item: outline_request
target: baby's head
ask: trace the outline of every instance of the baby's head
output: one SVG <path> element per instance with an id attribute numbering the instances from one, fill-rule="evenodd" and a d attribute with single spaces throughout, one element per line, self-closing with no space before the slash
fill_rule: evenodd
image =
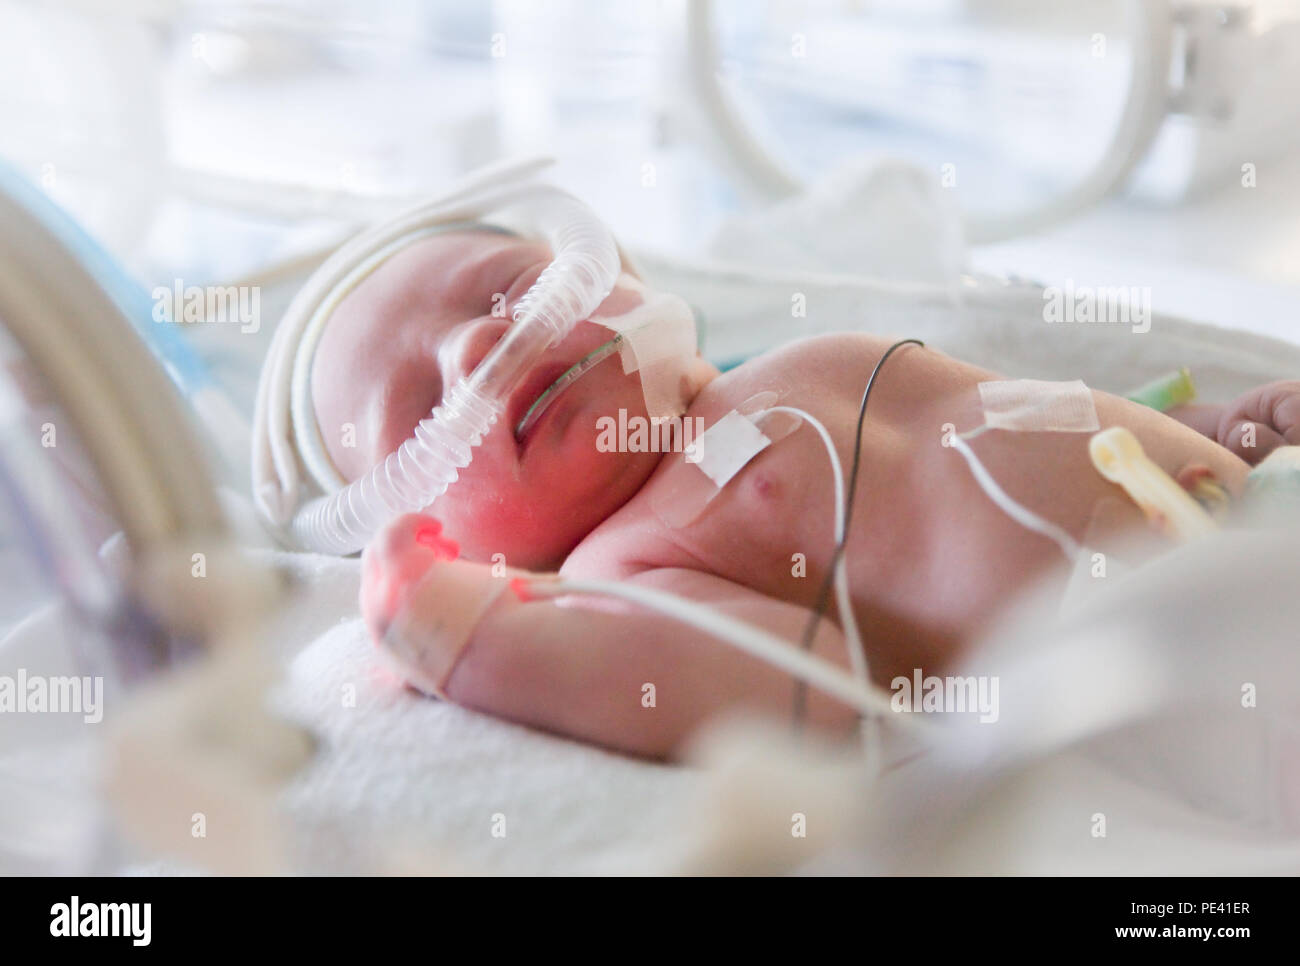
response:
<path id="1" fill-rule="evenodd" d="M 434 235 L 405 247 L 382 264 L 338 305 L 324 329 L 311 371 L 312 394 L 321 436 L 337 469 L 349 481 L 356 480 L 398 447 L 458 379 L 470 373 L 510 325 L 512 309 L 553 258 L 546 244 L 492 231 L 464 229 Z M 617 358 L 595 366 L 565 390 L 520 439 L 514 431 L 537 398 L 568 369 L 614 337 L 609 328 L 582 320 L 562 343 L 548 350 L 507 400 L 504 413 L 474 453 L 473 460 L 431 510 L 469 559 L 486 560 L 501 552 L 512 567 L 539 568 L 554 566 L 591 530 L 635 494 L 658 464 L 660 453 L 602 452 L 597 446 L 597 418 L 625 410 L 628 416 L 647 417 L 639 373 L 625 374 Z M 636 280 L 624 273 L 598 314 L 615 315 L 641 300 Z M 715 371 L 698 359 L 683 377 L 688 400 Z"/>

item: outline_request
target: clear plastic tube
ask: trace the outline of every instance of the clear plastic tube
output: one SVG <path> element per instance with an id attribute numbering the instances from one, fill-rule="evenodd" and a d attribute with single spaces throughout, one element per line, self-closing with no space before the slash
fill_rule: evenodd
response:
<path id="1" fill-rule="evenodd" d="M 299 509 L 290 526 L 297 544 L 314 551 L 343 554 L 359 551 L 378 529 L 398 514 L 424 509 L 440 496 L 470 462 L 474 451 L 503 411 L 507 397 L 546 349 L 564 339 L 578 321 L 591 315 L 612 290 L 622 266 L 613 235 L 588 207 L 558 189 L 547 189 L 525 203 L 556 256 L 516 306 L 512 325 L 472 373 L 455 384 L 441 404 L 417 426 L 413 436 L 364 476 L 331 495 L 317 498 Z"/>
<path id="2" fill-rule="evenodd" d="M 581 377 L 606 359 L 622 350 L 625 340 L 621 334 L 586 355 L 577 363 L 564 372 L 533 404 L 521 419 L 515 429 L 515 437 L 520 440 L 539 420 L 560 395 Z"/>

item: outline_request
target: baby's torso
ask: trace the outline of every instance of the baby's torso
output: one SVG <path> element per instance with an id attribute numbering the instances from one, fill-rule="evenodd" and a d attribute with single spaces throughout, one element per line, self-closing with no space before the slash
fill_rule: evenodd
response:
<path id="1" fill-rule="evenodd" d="M 946 432 L 972 429 L 984 421 L 976 384 L 998 376 L 915 345 L 897 350 L 880 370 L 868 405 L 846 557 L 854 606 L 878 679 L 943 665 L 1026 583 L 1064 561 L 1058 545 L 1010 520 L 979 488 L 958 451 L 943 444 Z M 562 572 L 610 578 L 661 567 L 701 570 L 768 595 L 810 607 L 815 604 L 834 546 L 834 487 L 824 444 L 811 425 L 805 425 L 758 453 L 699 511 L 700 488 L 682 486 L 683 474 L 701 474 L 681 453 L 668 453 L 642 490 L 571 553 Z M 700 393 L 686 416 L 708 427 L 759 392 L 777 392 L 777 404 L 802 408 L 822 423 L 834 441 L 848 483 L 861 396 L 868 376 L 890 341 L 857 333 L 808 340 L 771 352 L 717 378 Z M 980 435 L 970 446 L 1009 496 L 1083 541 L 1104 500 L 1112 527 L 1117 513 L 1135 527 L 1141 525 L 1141 514 L 1092 468 L 1087 452 L 1088 433 L 997 433 Z M 1191 461 L 1205 462 L 1233 491 L 1242 484 L 1246 465 L 1210 441 L 1158 414 L 1104 393 L 1093 393 L 1102 427 L 1121 423 L 1134 431 L 1152 459 L 1173 474 Z"/>

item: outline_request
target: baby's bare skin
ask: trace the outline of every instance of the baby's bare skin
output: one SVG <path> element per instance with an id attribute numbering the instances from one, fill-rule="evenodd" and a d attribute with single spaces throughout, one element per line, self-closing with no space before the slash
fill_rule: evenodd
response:
<path id="1" fill-rule="evenodd" d="M 870 399 L 846 558 L 855 610 L 866 637 L 874 677 L 882 684 L 917 667 L 936 671 L 1028 582 L 1064 561 L 1056 543 L 1015 523 L 980 490 L 961 455 L 943 444 L 946 423 L 966 431 L 984 422 L 976 384 L 1000 377 L 919 346 L 907 346 L 894 353 L 880 373 Z M 813 607 L 833 549 L 833 491 L 824 444 L 809 426 L 762 452 L 725 487 L 696 522 L 679 530 L 664 525 L 652 509 L 684 456 L 669 453 L 638 495 L 583 540 L 559 572 L 572 577 L 627 577 L 657 568 L 705 572 L 799 607 Z M 865 378 L 893 340 L 848 332 L 805 341 L 775 350 L 714 380 L 698 396 L 687 415 L 702 417 L 706 427 L 760 390 L 779 391 L 778 404 L 803 408 L 826 426 L 847 474 Z M 1107 529 L 1147 526 L 1142 515 L 1117 486 L 1104 480 L 1090 465 L 1087 433 L 1010 433 L 986 432 L 970 446 L 1011 497 L 1083 541 L 1099 505 L 1105 508 Z M 1243 461 L 1194 431 L 1154 411 L 1108 394 L 1093 392 L 1101 426 L 1124 425 L 1133 430 L 1151 458 L 1173 476 L 1195 464 L 1206 464 L 1233 494 L 1240 490 L 1249 468 Z M 806 557 L 807 576 L 793 577 L 795 553 Z"/>
<path id="2" fill-rule="evenodd" d="M 823 443 L 807 424 L 753 458 L 693 523 L 674 529 L 654 509 L 671 496 L 672 476 L 683 469 L 681 454 L 596 454 L 596 415 L 635 401 L 615 363 L 585 376 L 562 397 L 526 449 L 489 439 L 475 482 L 456 484 L 435 510 L 451 535 L 479 561 L 520 531 L 539 535 L 506 558 L 513 565 L 537 547 L 571 546 L 555 563 L 563 576 L 625 581 L 666 590 L 710 605 L 793 641 L 800 638 L 833 550 L 833 488 Z M 943 672 L 1015 594 L 1064 561 L 1058 545 L 1010 520 L 979 488 L 960 454 L 943 444 L 946 423 L 963 432 L 983 423 L 976 384 L 999 376 L 947 357 L 933 347 L 899 349 L 881 369 L 868 408 L 847 556 L 852 600 L 875 680 L 885 684 L 898 674 Z M 670 756 L 707 717 L 741 706 L 789 717 L 797 685 L 790 676 L 672 620 L 608 601 L 521 601 L 506 592 L 478 624 L 442 688 L 457 703 L 644 756 Z M 779 404 L 802 408 L 826 425 L 847 473 L 864 382 L 893 339 L 848 333 L 795 342 L 703 382 L 686 415 L 709 425 L 760 391 L 776 391 Z M 1011 433 L 993 430 L 970 442 L 990 472 L 1013 498 L 1083 541 L 1101 515 L 1109 532 L 1146 527 L 1141 513 L 1089 464 L 1086 433 Z M 392 617 L 391 599 L 374 588 L 401 579 L 410 649 L 405 656 L 407 678 L 423 683 L 420 655 L 443 646 L 436 633 L 448 594 L 439 594 L 437 553 L 410 540 L 419 518 L 406 517 L 380 536 L 368 550 L 363 608 L 375 638 L 382 639 Z M 1207 466 L 1232 494 L 1240 491 L 1249 466 L 1228 450 L 1169 417 L 1104 393 L 1093 392 L 1100 423 L 1131 428 L 1151 458 L 1173 476 L 1195 465 Z M 547 505 L 545 521 L 512 505 L 511 489 L 528 483 L 551 451 L 564 457 L 542 502 L 571 477 L 608 478 L 621 497 L 590 526 L 578 500 L 571 520 L 563 503 Z M 327 441 L 333 422 L 394 397 L 386 384 L 369 395 L 340 380 L 334 398 L 319 402 L 327 385 L 317 381 L 318 413 Z M 334 455 L 362 467 L 380 458 L 406 429 L 379 413 L 368 451 Z M 850 709 L 814 691 L 808 696 L 810 722 L 846 734 L 855 720 Z M 814 639 L 814 653 L 847 667 L 846 644 L 831 606 Z M 362 313 L 343 325 L 337 349 L 359 351 L 368 331 Z M 522 529 L 494 530 L 501 516 L 526 521 Z M 485 562 L 480 569 L 484 588 L 501 583 Z M 333 362 L 339 375 L 357 371 L 352 358 Z M 654 684 L 654 707 L 644 705 L 645 684 Z M 498 479 L 508 496 L 489 498 Z M 590 333 L 572 351 L 588 351 Z"/>

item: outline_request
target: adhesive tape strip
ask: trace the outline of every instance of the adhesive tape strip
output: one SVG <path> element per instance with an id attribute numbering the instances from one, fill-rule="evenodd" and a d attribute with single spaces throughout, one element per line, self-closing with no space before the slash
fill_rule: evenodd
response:
<path id="1" fill-rule="evenodd" d="M 679 460 L 670 464 L 651 499 L 652 509 L 666 525 L 677 530 L 695 521 L 729 481 L 759 454 L 773 443 L 794 432 L 803 423 L 797 416 L 767 411 L 778 400 L 775 392 L 765 391 L 749 398 L 736 409 L 727 413 L 696 439 Z"/>
<path id="2" fill-rule="evenodd" d="M 438 562 L 428 576 L 416 586 L 398 611 L 385 633 L 383 643 L 400 671 L 410 683 L 423 692 L 446 700 L 444 688 L 464 653 L 477 626 L 516 577 L 528 576 L 527 572 L 512 570 L 486 584 L 482 579 L 482 565 L 458 559 Z"/>
<path id="3" fill-rule="evenodd" d="M 1100 426 L 1091 391 L 1081 380 L 1059 382 L 1023 379 L 981 382 L 978 386 L 985 417 L 985 424 L 988 428 L 1020 431 L 1079 432 L 1096 432 Z"/>
<path id="4" fill-rule="evenodd" d="M 757 454 L 771 444 L 771 440 L 748 418 L 733 409 L 719 420 L 691 445 L 685 454 L 686 461 L 693 463 L 721 489 L 732 477 Z"/>
<path id="5" fill-rule="evenodd" d="M 687 406 L 683 394 L 683 378 L 696 351 L 695 317 L 687 303 L 675 295 L 651 292 L 643 286 L 636 286 L 642 300 L 627 312 L 614 316 L 593 316 L 593 320 L 622 336 L 624 344 L 621 355 L 624 373 L 639 373 L 648 415 L 653 419 L 679 416 Z"/>

